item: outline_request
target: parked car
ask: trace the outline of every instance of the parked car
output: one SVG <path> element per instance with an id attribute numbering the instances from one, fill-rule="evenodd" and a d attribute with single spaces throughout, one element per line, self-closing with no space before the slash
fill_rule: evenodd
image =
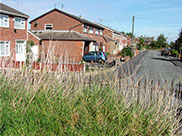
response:
<path id="1" fill-rule="evenodd" d="M 105 52 L 99 51 L 92 51 L 88 53 L 83 56 L 83 61 L 90 62 L 92 61 L 101 63 L 106 61 L 107 59 L 107 54 Z"/>
<path id="2" fill-rule="evenodd" d="M 170 53 L 170 49 L 166 49 L 168 48 L 161 50 L 161 55 L 169 55 Z"/>

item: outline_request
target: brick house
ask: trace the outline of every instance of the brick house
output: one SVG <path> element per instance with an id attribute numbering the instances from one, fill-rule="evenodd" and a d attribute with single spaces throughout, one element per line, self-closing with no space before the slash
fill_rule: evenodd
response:
<path id="1" fill-rule="evenodd" d="M 102 24 L 98 23 L 96 24 L 104 28 L 103 34 L 104 36 L 104 38 L 106 42 L 106 52 L 111 53 L 109 54 L 115 55 L 117 54 L 125 47 L 130 43 L 131 39 L 130 39 L 125 35 L 120 32 L 118 32 L 118 31 L 108 27 Z"/>
<path id="2" fill-rule="evenodd" d="M 25 53 L 26 41 L 28 40 L 27 29 L 27 21 L 29 17 L 29 16 L 21 12 L 6 5 L 2 3 L 0 3 L 0 59 L 7 60 L 11 59 L 12 60 L 21 61 L 25 61 Z"/>
<path id="3" fill-rule="evenodd" d="M 34 57 L 35 60 L 40 59 L 42 63 L 43 62 L 46 61 L 57 62 L 76 63 L 80 62 L 82 59 L 83 54 L 84 56 L 84 51 L 85 43 L 97 42 L 91 38 L 88 37 L 75 31 L 52 31 L 42 32 L 38 31 L 36 32 L 28 31 L 29 40 L 34 41 L 34 47 L 37 47 L 37 49 L 33 49 L 34 54 L 35 53 L 37 52 L 37 57 L 35 54 Z"/>
<path id="4" fill-rule="evenodd" d="M 76 53 L 79 54 L 85 54 L 90 51 L 93 51 L 101 49 L 104 51 L 105 51 L 105 41 L 103 37 L 103 34 L 104 28 L 96 24 L 82 18 L 81 16 L 79 17 L 76 16 L 65 12 L 55 8 L 55 9 L 52 10 L 30 21 L 31 27 L 31 32 L 32 34 L 37 36 L 38 33 L 43 33 L 52 32 L 53 35 L 55 35 L 55 32 L 60 32 L 59 34 L 63 33 L 64 32 L 68 32 L 68 30 L 71 34 L 75 34 L 75 33 L 82 37 L 83 38 L 84 37 L 88 40 L 82 39 L 81 40 L 85 46 L 81 47 L 83 48 L 83 51 L 79 52 Z M 69 39 L 67 43 L 69 47 L 69 41 L 71 45 L 72 44 L 74 43 L 77 44 L 77 42 L 72 42 L 76 40 L 73 38 L 74 39 Z M 59 39 L 59 38 L 55 40 L 59 40 L 60 46 L 62 45 L 61 41 L 67 41 L 64 39 Z M 42 39 L 40 40 L 44 40 L 46 39 Z M 53 41 L 50 39 L 49 39 L 49 40 Z"/>

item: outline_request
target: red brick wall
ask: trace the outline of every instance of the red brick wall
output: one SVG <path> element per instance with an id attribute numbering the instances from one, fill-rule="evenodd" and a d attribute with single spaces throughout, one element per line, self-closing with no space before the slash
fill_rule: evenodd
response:
<path id="1" fill-rule="evenodd" d="M 31 30 L 45 30 L 45 24 L 53 24 L 53 30 L 64 30 L 69 31 L 72 27 L 76 26 L 78 26 L 70 30 L 78 31 L 76 32 L 78 32 L 93 39 L 97 41 L 98 43 L 103 42 L 104 45 L 105 43 L 105 42 L 103 38 L 103 36 L 96 36 L 95 33 L 95 27 L 94 30 L 94 34 L 89 34 L 89 25 L 88 28 L 88 32 L 87 34 L 83 33 L 83 27 L 84 25 L 79 21 L 58 11 L 55 11 L 55 10 L 37 19 L 32 22 L 31 23 Z M 37 26 L 34 26 L 35 22 L 37 22 Z"/>
<path id="2" fill-rule="evenodd" d="M 112 31 L 111 31 L 108 29 L 104 29 L 103 34 L 108 36 L 112 37 Z"/>
<path id="3" fill-rule="evenodd" d="M 84 31 L 83 30 L 83 28 L 82 24 L 79 21 L 72 18 L 68 16 L 67 16 L 64 14 L 57 11 L 53 11 L 41 17 L 36 20 L 35 19 L 32 23 L 31 21 L 31 30 L 45 30 L 45 24 L 53 24 L 53 30 L 70 30 L 70 28 L 76 26 L 78 24 L 79 26 L 73 29 L 74 30 L 80 32 Z M 34 26 L 34 23 L 37 22 L 37 26 Z M 81 25 L 79 25 L 80 24 L 81 24 Z"/>
<path id="4" fill-rule="evenodd" d="M 13 16 L 9 16 L 9 28 L 0 27 L 0 41 L 10 41 L 10 55 L 15 61 L 15 57 L 16 51 L 15 53 L 16 47 L 16 40 L 27 40 L 27 19 L 25 22 L 25 30 L 18 29 L 17 28 L 15 33 L 14 28 L 14 23 L 13 18 L 14 18 Z M 2 59 L 7 59 L 10 57 L 6 57 L 4 58 Z M 0 58 L 1 59 L 3 58 L 2 57 Z"/>
<path id="5" fill-rule="evenodd" d="M 58 61 L 60 58 L 60 56 L 63 60 L 63 57 L 66 61 L 73 62 L 80 62 L 82 59 L 82 55 L 84 43 L 83 41 L 52 41 L 44 40 L 43 39 L 42 44 L 40 47 L 42 59 L 44 55 L 49 59 L 51 60 Z"/>

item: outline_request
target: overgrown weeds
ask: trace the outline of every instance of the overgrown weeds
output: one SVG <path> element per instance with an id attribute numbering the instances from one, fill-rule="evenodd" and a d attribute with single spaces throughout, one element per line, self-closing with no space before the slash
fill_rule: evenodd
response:
<path id="1" fill-rule="evenodd" d="M 131 87 L 129 88 L 126 86 L 120 87 L 116 79 L 110 79 L 105 75 L 101 75 L 94 78 L 94 82 L 93 80 L 87 82 L 83 81 L 88 79 L 78 72 L 78 74 L 68 73 L 62 74 L 56 73 L 35 73 L 32 71 L 8 71 L 2 70 L 0 80 L 0 135 L 24 135 L 28 136 L 33 135 L 48 135 L 46 136 L 55 135 L 115 135 L 140 136 L 144 135 L 146 136 L 173 135 L 177 132 L 175 130 L 179 127 L 179 123 L 175 118 L 175 107 L 173 110 L 167 103 L 159 104 L 154 101 L 151 103 L 145 102 L 136 103 L 136 95 L 127 94 L 128 92 L 132 92 L 132 94 L 137 94 L 137 89 Z M 102 77 L 108 80 L 107 84 L 101 83 Z M 174 100 L 167 95 L 166 96 L 168 100 Z M 123 78 L 122 83 L 123 85 L 125 83 Z M 99 77 L 99 81 L 95 80 Z"/>

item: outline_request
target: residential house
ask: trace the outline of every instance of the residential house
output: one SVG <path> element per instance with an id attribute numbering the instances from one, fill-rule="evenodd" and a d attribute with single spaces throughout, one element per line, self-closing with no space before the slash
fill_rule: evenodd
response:
<path id="1" fill-rule="evenodd" d="M 34 60 L 41 59 L 41 61 L 48 61 L 72 63 L 77 63 L 81 61 L 84 54 L 85 48 L 85 43 L 97 42 L 95 40 L 75 31 L 51 31 L 43 32 L 37 31 L 39 32 L 33 32 L 29 31 L 29 40 L 33 41 L 34 43 L 34 47 L 37 47 L 37 49 L 34 48 L 33 52 L 38 54 L 34 55 Z"/>
<path id="2" fill-rule="evenodd" d="M 144 40 L 144 44 L 147 45 L 151 44 L 154 40 L 154 37 L 142 37 Z"/>
<path id="3" fill-rule="evenodd" d="M 29 16 L 21 12 L 6 5 L 2 3 L 0 3 L 0 59 L 7 60 L 12 59 L 10 60 L 21 61 L 25 61 L 25 52 L 26 42 L 28 38 L 27 31 L 27 21 L 29 17 Z"/>
<path id="4" fill-rule="evenodd" d="M 97 23 L 97 25 L 99 25 L 104 28 L 104 29 L 103 33 L 106 44 L 106 52 L 108 52 L 110 54 L 114 55 L 118 54 L 121 50 L 129 44 L 131 40 L 128 36 L 123 34 L 120 32 L 118 32 L 118 31 L 106 26 L 105 26 L 102 24 Z"/>
<path id="5" fill-rule="evenodd" d="M 51 33 L 53 34 L 50 34 L 55 36 L 55 32 L 57 35 L 58 33 L 64 37 L 62 34 L 66 34 L 65 38 L 67 36 L 69 30 L 70 34 L 76 35 L 74 34 L 76 34 L 82 37 L 86 38 L 86 40 L 84 39 L 81 40 L 83 43 L 84 44 L 82 48 L 83 51 L 75 53 L 73 54 L 85 54 L 91 51 L 99 50 L 100 47 L 104 52 L 105 50 L 105 42 L 103 36 L 103 32 L 104 28 L 96 24 L 82 18 L 81 16 L 79 17 L 76 16 L 63 11 L 55 8 L 55 9 L 52 10 L 30 21 L 31 27 L 31 32 L 32 34 L 37 36 L 38 33 L 47 34 L 47 32 Z M 73 43 L 69 43 L 71 44 L 76 44 L 72 47 L 76 47 L 77 42 L 73 42 L 74 40 L 78 41 L 81 39 L 76 40 L 74 36 L 72 40 L 71 37 L 70 37 L 68 41 Z M 58 46 L 60 46 L 62 45 L 61 41 L 66 41 L 66 39 L 59 38 L 57 39 L 53 39 L 55 40 L 59 40 L 60 45 L 56 45 Z M 50 37 L 49 41 L 53 40 Z M 44 40 L 46 39 L 42 39 L 40 40 Z M 63 33 L 66 32 L 68 32 L 67 33 Z M 68 45 L 67 48 L 69 45 L 68 43 Z"/>

